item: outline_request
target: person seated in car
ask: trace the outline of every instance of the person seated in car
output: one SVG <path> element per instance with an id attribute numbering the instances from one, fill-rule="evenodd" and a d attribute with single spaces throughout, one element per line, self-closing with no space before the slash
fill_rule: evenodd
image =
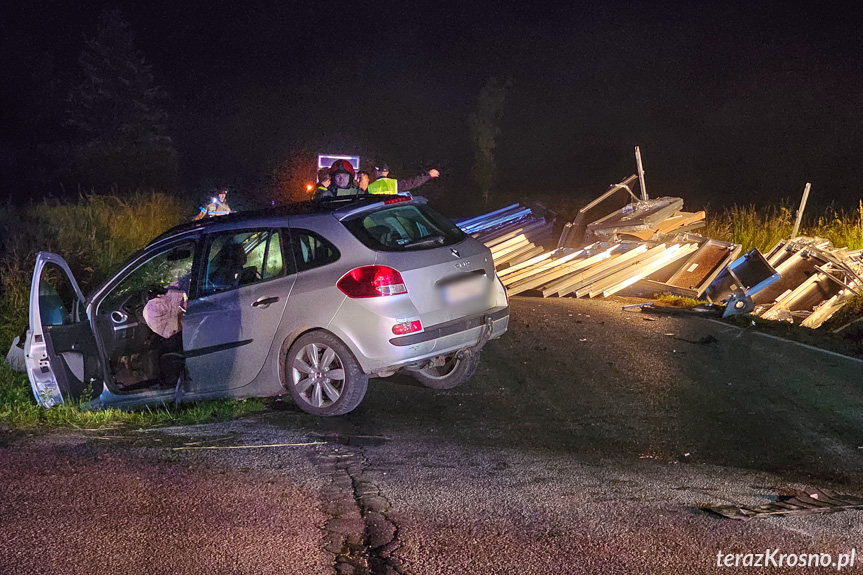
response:
<path id="1" fill-rule="evenodd" d="M 217 256 L 209 275 L 209 283 L 213 291 L 223 291 L 237 287 L 239 283 L 239 277 L 245 265 L 247 257 L 242 245 L 235 243 L 229 243 L 223 247 Z"/>

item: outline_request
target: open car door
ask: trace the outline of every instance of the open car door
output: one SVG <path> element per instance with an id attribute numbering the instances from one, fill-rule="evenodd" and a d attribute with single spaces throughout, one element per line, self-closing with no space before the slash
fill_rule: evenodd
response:
<path id="1" fill-rule="evenodd" d="M 29 300 L 29 328 L 25 345 L 25 358 L 28 376 L 37 402 L 48 409 L 65 401 L 86 400 L 101 394 L 103 382 L 95 339 L 85 309 L 85 299 L 66 262 L 57 254 L 41 251 L 37 256 Z"/>

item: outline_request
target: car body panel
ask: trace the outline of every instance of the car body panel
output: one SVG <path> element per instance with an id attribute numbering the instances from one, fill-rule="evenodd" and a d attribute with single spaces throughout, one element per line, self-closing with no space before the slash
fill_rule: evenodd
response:
<path id="1" fill-rule="evenodd" d="M 203 386 L 211 390 L 224 390 L 247 385 L 257 376 L 267 357 L 273 338 L 280 324 L 296 278 L 294 274 L 286 277 L 253 284 L 236 289 L 190 300 L 187 305 L 183 329 L 183 346 L 186 358 L 186 367 L 192 382 L 192 389 L 199 390 Z M 253 305 L 276 297 L 275 303 Z"/>

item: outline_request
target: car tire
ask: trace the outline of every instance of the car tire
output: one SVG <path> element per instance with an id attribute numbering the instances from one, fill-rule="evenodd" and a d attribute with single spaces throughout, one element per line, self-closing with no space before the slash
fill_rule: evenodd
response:
<path id="1" fill-rule="evenodd" d="M 303 335 L 292 344 L 285 358 L 285 384 L 299 408 L 308 413 L 321 416 L 334 416 L 346 414 L 356 408 L 362 400 L 368 387 L 368 377 L 362 370 L 355 357 L 345 344 L 332 334 L 321 331 L 315 331 Z"/>
<path id="2" fill-rule="evenodd" d="M 453 389 L 471 378 L 477 370 L 480 360 L 480 352 L 473 352 L 460 359 L 455 353 L 447 356 L 445 366 L 427 368 L 410 372 L 411 376 L 425 386 L 434 389 L 442 390 Z"/>

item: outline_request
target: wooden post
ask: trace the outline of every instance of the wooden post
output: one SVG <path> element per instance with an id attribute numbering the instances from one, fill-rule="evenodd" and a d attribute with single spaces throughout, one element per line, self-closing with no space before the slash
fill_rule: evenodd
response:
<path id="1" fill-rule="evenodd" d="M 646 202 L 649 199 L 647 194 L 646 189 L 644 178 L 644 173 L 642 165 L 642 161 L 639 146 L 635 146 L 635 154 L 637 165 L 637 169 L 641 192 L 641 199 Z"/>
<path id="2" fill-rule="evenodd" d="M 797 212 L 797 215 L 792 234 L 791 239 L 796 238 L 798 233 L 800 224 L 801 224 L 803 213 L 805 209 L 808 197 L 811 187 L 811 183 L 806 183 L 799 208 Z"/>

